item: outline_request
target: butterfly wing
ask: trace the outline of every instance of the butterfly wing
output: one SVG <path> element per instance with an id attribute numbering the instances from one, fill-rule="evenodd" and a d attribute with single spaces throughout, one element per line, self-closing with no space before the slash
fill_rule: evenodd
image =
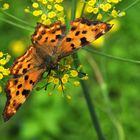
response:
<path id="1" fill-rule="evenodd" d="M 57 52 L 57 47 L 60 45 L 58 45 L 64 36 L 65 32 L 65 26 L 61 24 L 62 23 L 58 21 L 58 22 L 55 23 L 49 26 L 39 23 L 37 25 L 35 32 L 32 36 L 32 43 L 33 43 L 35 48 L 37 48 L 37 50 L 41 55 L 42 53 L 42 57 L 46 57 L 46 54 L 50 56 L 51 56 Z"/>
<path id="2" fill-rule="evenodd" d="M 32 90 L 35 84 L 38 82 L 45 70 L 45 67 L 41 66 L 43 62 L 44 61 L 40 59 L 42 58 L 37 57 L 36 51 L 34 47 L 31 47 L 26 53 L 17 60 L 11 69 L 11 74 L 14 76 L 8 82 L 6 89 L 7 101 L 4 111 L 3 116 L 5 121 L 9 120 L 16 112 L 20 106 L 24 103 Z M 29 66 L 30 63 L 30 68 Z M 25 69 L 27 70 L 24 70 Z"/>
<path id="3" fill-rule="evenodd" d="M 43 63 L 43 59 L 40 59 L 39 55 L 38 55 L 36 50 L 35 48 L 31 46 L 25 53 L 25 54 L 17 59 L 13 65 L 10 70 L 10 73 L 15 77 L 20 76 L 24 74 L 28 71 L 34 68 L 35 67 L 36 67 Z M 34 63 L 35 62 L 37 63 Z"/>
<path id="4" fill-rule="evenodd" d="M 95 40 L 111 29 L 111 25 L 104 22 L 96 22 L 92 21 L 82 18 L 78 19 L 77 19 L 72 22 L 71 23 L 71 29 L 68 34 L 67 34 L 65 38 L 63 38 L 62 42 L 59 48 L 59 52 L 61 52 L 61 58 L 70 54 L 76 50 L 82 47 L 87 45 Z"/>

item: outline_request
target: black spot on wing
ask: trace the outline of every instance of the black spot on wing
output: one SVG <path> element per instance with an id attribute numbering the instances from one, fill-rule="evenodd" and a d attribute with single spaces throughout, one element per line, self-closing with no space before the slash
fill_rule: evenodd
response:
<path id="1" fill-rule="evenodd" d="M 78 27 L 74 26 L 71 28 L 71 31 L 75 31 L 77 28 Z"/>
<path id="2" fill-rule="evenodd" d="M 91 21 L 88 20 L 84 18 L 82 18 L 81 21 L 82 24 L 85 24 L 89 26 L 92 24 Z"/>
<path id="3" fill-rule="evenodd" d="M 57 36 L 56 34 L 56 39 L 62 38 L 60 37 L 62 36 L 58 34 Z"/>
<path id="4" fill-rule="evenodd" d="M 57 31 L 61 30 L 61 28 L 57 28 Z"/>
<path id="5" fill-rule="evenodd" d="M 34 85 L 36 83 L 34 82 L 31 80 L 30 79 L 30 84 Z"/>
<path id="6" fill-rule="evenodd" d="M 81 44 L 81 46 L 85 46 L 85 45 L 89 44 L 89 43 L 85 37 L 81 37 L 83 38 L 80 38 Z"/>
<path id="7" fill-rule="evenodd" d="M 91 21 L 85 18 L 82 18 L 81 21 L 82 24 L 85 24 L 89 26 L 91 25 L 95 25 L 99 23 L 98 21 Z"/>
<path id="8" fill-rule="evenodd" d="M 78 36 L 80 33 L 80 31 L 77 31 L 75 34 L 75 36 Z"/>
<path id="9" fill-rule="evenodd" d="M 46 37 L 45 40 L 46 43 L 48 41 L 48 37 Z"/>
<path id="10" fill-rule="evenodd" d="M 29 76 L 27 74 L 24 79 L 27 80 L 28 80 Z"/>
<path id="11" fill-rule="evenodd" d="M 17 91 L 16 93 L 17 97 L 19 95 L 19 91 Z"/>
<path id="12" fill-rule="evenodd" d="M 70 38 L 66 38 L 66 41 L 69 42 L 73 39 Z"/>
<path id="13" fill-rule="evenodd" d="M 74 44 L 72 42 L 71 46 L 72 50 L 76 49 Z"/>
<path id="14" fill-rule="evenodd" d="M 28 68 L 30 68 L 31 64 L 28 64 Z"/>
<path id="15" fill-rule="evenodd" d="M 27 72 L 27 69 L 25 67 L 22 72 L 23 72 L 23 74 Z"/>
<path id="16" fill-rule="evenodd" d="M 22 96 L 23 94 L 26 98 L 27 97 L 30 91 L 31 90 L 27 90 L 25 88 L 22 92 Z"/>
<path id="17" fill-rule="evenodd" d="M 55 42 L 55 39 L 52 39 L 51 41 L 52 43 Z"/>
<path id="18" fill-rule="evenodd" d="M 17 87 L 19 90 L 22 86 L 22 84 L 19 84 Z"/>
<path id="19" fill-rule="evenodd" d="M 84 30 L 83 29 L 82 34 L 86 34 L 87 32 L 88 31 Z"/>
<path id="20" fill-rule="evenodd" d="M 41 33 L 42 35 L 46 34 L 46 30 L 42 30 Z"/>

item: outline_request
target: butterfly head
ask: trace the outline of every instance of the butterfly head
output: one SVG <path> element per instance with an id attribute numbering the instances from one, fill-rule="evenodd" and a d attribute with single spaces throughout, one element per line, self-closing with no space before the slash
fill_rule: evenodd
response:
<path id="1" fill-rule="evenodd" d="M 112 27 L 112 25 L 105 22 L 100 22 L 98 23 L 94 26 L 95 30 L 94 28 L 95 32 L 95 39 L 99 38 L 101 36 L 109 31 Z"/>

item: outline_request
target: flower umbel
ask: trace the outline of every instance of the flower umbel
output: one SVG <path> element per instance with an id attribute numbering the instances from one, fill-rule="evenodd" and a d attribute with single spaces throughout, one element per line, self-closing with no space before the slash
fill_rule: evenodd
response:
<path id="1" fill-rule="evenodd" d="M 10 58 L 11 58 L 9 54 L 4 54 L 4 53 L 0 51 L 0 92 L 2 92 L 2 85 L 1 87 L 2 80 L 4 77 L 9 75 L 10 73 L 9 68 L 5 68 L 5 65 L 9 62 Z"/>
<path id="2" fill-rule="evenodd" d="M 84 77 L 87 77 L 87 74 L 83 73 L 80 72 L 81 68 L 81 64 L 76 71 L 75 68 L 74 70 L 72 63 L 73 65 L 73 62 L 72 57 L 67 57 L 69 58 L 65 58 L 62 62 L 59 63 L 57 68 L 56 69 L 51 71 L 47 76 L 46 79 L 46 84 L 47 82 L 46 86 L 42 86 L 45 87 L 45 89 L 49 90 L 50 89 L 51 91 L 47 93 L 51 93 L 53 89 L 57 89 L 58 92 L 65 93 L 66 90 L 68 89 L 69 85 L 70 84 L 76 87 L 80 86 L 80 84 L 79 80 L 86 80 L 88 79 Z M 49 86 L 50 88 L 47 88 Z"/>
<path id="3" fill-rule="evenodd" d="M 34 16 L 38 18 L 38 21 L 44 24 L 47 24 L 48 25 L 55 21 L 60 20 L 63 24 L 64 22 L 64 7 L 62 5 L 63 0 L 34 0 L 34 2 L 33 2 L 31 7 L 28 7 L 23 10 L 27 13 L 31 13 Z"/>
<path id="4" fill-rule="evenodd" d="M 86 8 L 85 12 L 87 12 L 89 14 L 94 16 L 94 18 L 95 16 L 97 20 L 105 20 L 105 19 L 110 17 L 111 18 L 115 18 L 125 16 L 125 12 L 123 11 L 121 12 L 120 10 L 116 10 L 116 5 L 120 3 L 123 0 L 99 0 L 101 1 L 93 0 L 84 0 L 84 3 L 86 3 L 86 7 L 85 10 Z"/>

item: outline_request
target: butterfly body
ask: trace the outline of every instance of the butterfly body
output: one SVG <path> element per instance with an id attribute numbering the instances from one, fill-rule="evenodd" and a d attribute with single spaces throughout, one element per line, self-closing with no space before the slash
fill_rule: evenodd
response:
<path id="1" fill-rule="evenodd" d="M 34 33 L 32 36 L 32 44 L 29 49 L 25 52 L 25 54 L 16 60 L 14 64 L 11 68 L 11 75 L 13 75 L 13 77 L 8 81 L 6 89 L 7 97 L 7 102 L 3 114 L 5 122 L 6 121 L 12 117 L 16 112 L 20 106 L 24 103 L 29 95 L 29 94 L 40 79 L 45 71 L 51 71 L 52 69 L 56 69 L 58 68 L 58 64 L 61 59 L 75 52 L 82 47 L 87 45 L 101 36 L 107 32 L 111 29 L 111 25 L 108 24 L 104 22 L 95 22 L 82 18 L 74 20 L 71 24 L 71 29 L 66 35 L 65 26 L 66 25 L 62 25 L 61 22 L 57 22 L 49 26 L 43 25 L 45 24 L 38 23 Z"/>

